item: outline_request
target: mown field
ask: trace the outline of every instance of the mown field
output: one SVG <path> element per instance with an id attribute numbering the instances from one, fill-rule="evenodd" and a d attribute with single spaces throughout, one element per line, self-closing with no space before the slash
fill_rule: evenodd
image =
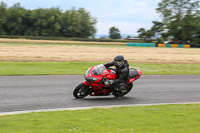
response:
<path id="1" fill-rule="evenodd" d="M 156 48 L 134 47 L 130 47 L 123 45 L 114 45 L 115 43 L 107 45 L 102 45 L 100 42 L 98 45 L 88 44 L 79 44 L 79 42 L 75 42 L 78 44 L 73 44 L 70 42 L 64 42 L 67 44 L 44 44 L 42 40 L 39 40 L 40 44 L 22 44 L 18 43 L 16 44 L 0 43 L 0 61 L 15 61 L 38 62 L 64 62 L 68 61 L 77 62 L 107 62 L 112 61 L 115 56 L 121 53 L 129 62 L 134 63 L 158 63 L 167 64 L 165 63 L 172 64 L 200 64 L 200 49 L 190 48 Z M 87 43 L 86 41 L 82 43 Z"/>

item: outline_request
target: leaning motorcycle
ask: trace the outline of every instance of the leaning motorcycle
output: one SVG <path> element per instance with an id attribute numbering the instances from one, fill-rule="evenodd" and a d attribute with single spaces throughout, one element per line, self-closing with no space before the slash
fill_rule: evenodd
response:
<path id="1" fill-rule="evenodd" d="M 139 78 L 142 74 L 142 72 L 133 68 L 130 68 L 129 73 L 129 81 L 122 87 L 121 91 L 117 93 L 113 93 L 113 90 L 110 85 L 106 85 L 105 82 L 108 80 L 113 80 L 117 78 L 117 75 L 115 71 L 110 69 L 106 69 L 106 67 L 102 64 L 95 66 L 88 69 L 84 76 L 86 80 L 81 83 L 74 89 L 73 94 L 75 98 L 83 98 L 89 95 L 92 96 L 107 96 L 111 94 L 112 94 L 117 97 L 121 97 L 129 93 L 131 90 L 133 86 L 133 82 Z"/>

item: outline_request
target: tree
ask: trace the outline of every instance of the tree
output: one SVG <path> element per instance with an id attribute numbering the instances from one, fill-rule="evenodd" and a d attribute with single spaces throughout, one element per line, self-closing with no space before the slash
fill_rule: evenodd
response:
<path id="1" fill-rule="evenodd" d="M 144 28 L 140 28 L 137 32 L 139 33 L 139 36 L 138 37 L 143 39 L 141 40 L 147 40 L 145 39 L 149 38 L 147 39 L 152 38 L 153 35 L 154 37 L 154 33 L 150 30 L 145 30 Z"/>
<path id="2" fill-rule="evenodd" d="M 161 22 L 155 21 L 153 21 L 153 25 L 151 29 L 147 30 L 143 28 L 139 29 L 138 31 L 139 35 L 141 38 L 152 37 L 156 37 L 158 41 L 163 39 L 166 40 L 168 39 L 181 42 L 184 43 L 184 42 L 197 43 L 195 44 L 200 43 L 200 4 L 199 0 L 163 0 L 161 1 L 163 2 L 159 3 L 159 7 L 156 9 L 158 13 L 161 13 L 162 20 Z"/>
<path id="3" fill-rule="evenodd" d="M 193 37 L 193 41 L 192 42 L 196 44 L 199 44 L 200 46 L 200 17 L 198 17 L 197 22 L 197 28 L 195 29 L 195 33 Z"/>
<path id="4" fill-rule="evenodd" d="M 199 12 L 200 4 L 199 0 L 192 0 L 194 1 L 188 0 L 163 0 L 161 1 L 163 2 L 159 3 L 159 7 L 156 9 L 161 15 L 163 19 L 163 23 L 168 31 L 167 30 L 168 35 L 173 37 L 173 40 L 178 41 L 182 40 L 183 41 L 191 41 L 193 40 L 193 36 L 198 32 L 195 30 L 199 28 L 197 20 L 198 20 L 200 14 Z"/>
<path id="5" fill-rule="evenodd" d="M 120 39 L 121 38 L 119 29 L 113 26 L 112 28 L 111 26 L 109 33 L 109 37 L 112 39 Z"/>
<path id="6" fill-rule="evenodd" d="M 84 37 L 94 36 L 94 35 L 96 32 L 95 24 L 97 23 L 96 19 L 92 17 L 91 17 L 90 13 L 85 10 L 84 8 L 80 8 L 79 10 L 75 10 L 75 8 L 71 8 L 73 9 L 66 11 L 63 15 L 62 27 L 63 31 L 63 35 L 67 37 L 79 37 L 86 38 Z"/>
<path id="7" fill-rule="evenodd" d="M 65 12 L 63 18 L 64 16 L 63 26 L 64 32 L 65 30 L 64 36 L 69 37 L 78 37 L 80 33 L 81 27 L 80 22 L 81 20 L 79 19 L 81 19 L 79 14 L 78 13 L 75 9 L 76 8 L 72 8 L 72 9 Z"/>
<path id="8" fill-rule="evenodd" d="M 95 32 L 96 34 L 96 29 L 94 25 L 98 22 L 97 21 L 96 18 L 91 17 L 90 13 L 85 10 L 84 8 L 80 8 L 78 11 L 78 12 L 80 16 L 80 23 L 81 27 L 80 34 L 79 36 L 81 37 L 85 37 L 90 36 L 94 37 Z"/>
<path id="9" fill-rule="evenodd" d="M 47 28 L 47 32 L 46 32 L 48 36 L 61 36 L 60 32 L 61 28 L 61 20 L 62 22 L 61 14 L 62 14 L 60 9 L 58 8 L 51 8 L 47 10 L 47 18 L 48 16 L 47 21 L 47 26 L 46 24 Z"/>
<path id="10" fill-rule="evenodd" d="M 18 4 L 14 4 L 11 8 L 8 9 L 6 15 L 7 13 L 6 18 L 6 22 L 4 26 L 6 34 L 9 35 L 23 35 L 23 34 L 25 30 L 25 24 L 24 22 L 26 18 L 25 16 L 26 10 L 22 7 L 21 7 L 20 3 L 16 3 Z"/>
<path id="11" fill-rule="evenodd" d="M 7 11 L 6 13 L 6 7 L 7 7 L 6 3 L 2 2 L 1 1 L 0 8 L 0 35 L 4 35 L 6 33 L 5 30 L 4 25 L 5 27 L 6 19 L 7 19 L 6 16 Z"/>
<path id="12" fill-rule="evenodd" d="M 143 39 L 146 38 L 146 30 L 144 28 L 139 28 L 141 29 L 138 29 L 137 33 L 138 31 L 139 35 L 138 37 Z"/>
<path id="13" fill-rule="evenodd" d="M 126 38 L 128 39 L 132 37 L 130 36 L 129 34 Z"/>
<path id="14" fill-rule="evenodd" d="M 151 31 L 152 31 L 155 38 L 159 38 L 164 30 L 164 26 L 163 28 L 164 24 L 162 22 L 154 21 L 153 20 L 153 25 L 151 29 Z"/>
<path id="15" fill-rule="evenodd" d="M 97 32 L 96 31 L 95 25 L 97 22 L 96 18 L 91 17 L 90 13 L 85 10 L 84 8 L 80 8 L 77 10 L 73 8 L 64 12 L 62 12 L 59 8 L 55 8 L 45 9 L 41 8 L 33 10 L 28 10 L 21 7 L 20 3 L 15 4 L 9 8 L 7 8 L 7 5 L 1 1 L 0 6 L 0 35 L 17 35 L 24 36 L 22 35 L 31 36 L 52 36 L 57 37 L 61 36 L 68 37 L 80 37 L 85 38 L 95 36 L 93 35 Z"/>

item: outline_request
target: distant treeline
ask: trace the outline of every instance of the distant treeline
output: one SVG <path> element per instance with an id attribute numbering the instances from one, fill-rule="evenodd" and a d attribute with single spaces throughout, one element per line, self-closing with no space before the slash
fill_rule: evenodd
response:
<path id="1" fill-rule="evenodd" d="M 148 40 L 130 40 L 114 39 L 110 39 L 94 38 L 86 38 L 70 37 L 52 37 L 36 36 L 16 36 L 4 35 L 0 35 L 0 38 L 4 38 L 17 39 L 23 39 L 38 40 L 53 40 L 68 41 L 81 41 L 96 42 L 124 42 L 122 43 L 133 42 L 137 43 L 139 42 L 143 43 L 143 42 L 147 43 L 151 43 L 152 42 L 156 43 L 156 41 Z"/>
<path id="2" fill-rule="evenodd" d="M 33 10 L 28 10 L 22 7 L 19 3 L 15 4 L 11 7 L 7 7 L 7 3 L 1 2 L 0 7 L 0 35 L 5 35 L 26 36 L 36 36 L 69 37 L 78 37 L 82 38 L 91 37 L 96 33 L 95 25 L 97 22 L 96 18 L 93 18 L 88 11 L 87 11 L 83 8 L 79 8 L 78 10 L 74 8 L 70 10 L 63 12 L 59 8 L 55 8 L 45 9 L 41 8 Z"/>

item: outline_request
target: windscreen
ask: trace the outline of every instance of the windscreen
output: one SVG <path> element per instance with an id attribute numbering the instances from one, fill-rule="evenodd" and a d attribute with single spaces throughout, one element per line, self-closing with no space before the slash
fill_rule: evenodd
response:
<path id="1" fill-rule="evenodd" d="M 85 76 L 86 78 L 89 74 L 91 67 L 90 67 L 85 74 Z"/>
<path id="2" fill-rule="evenodd" d="M 94 75 L 99 75 L 103 73 L 106 69 L 104 65 L 102 64 L 95 66 L 92 72 Z"/>

